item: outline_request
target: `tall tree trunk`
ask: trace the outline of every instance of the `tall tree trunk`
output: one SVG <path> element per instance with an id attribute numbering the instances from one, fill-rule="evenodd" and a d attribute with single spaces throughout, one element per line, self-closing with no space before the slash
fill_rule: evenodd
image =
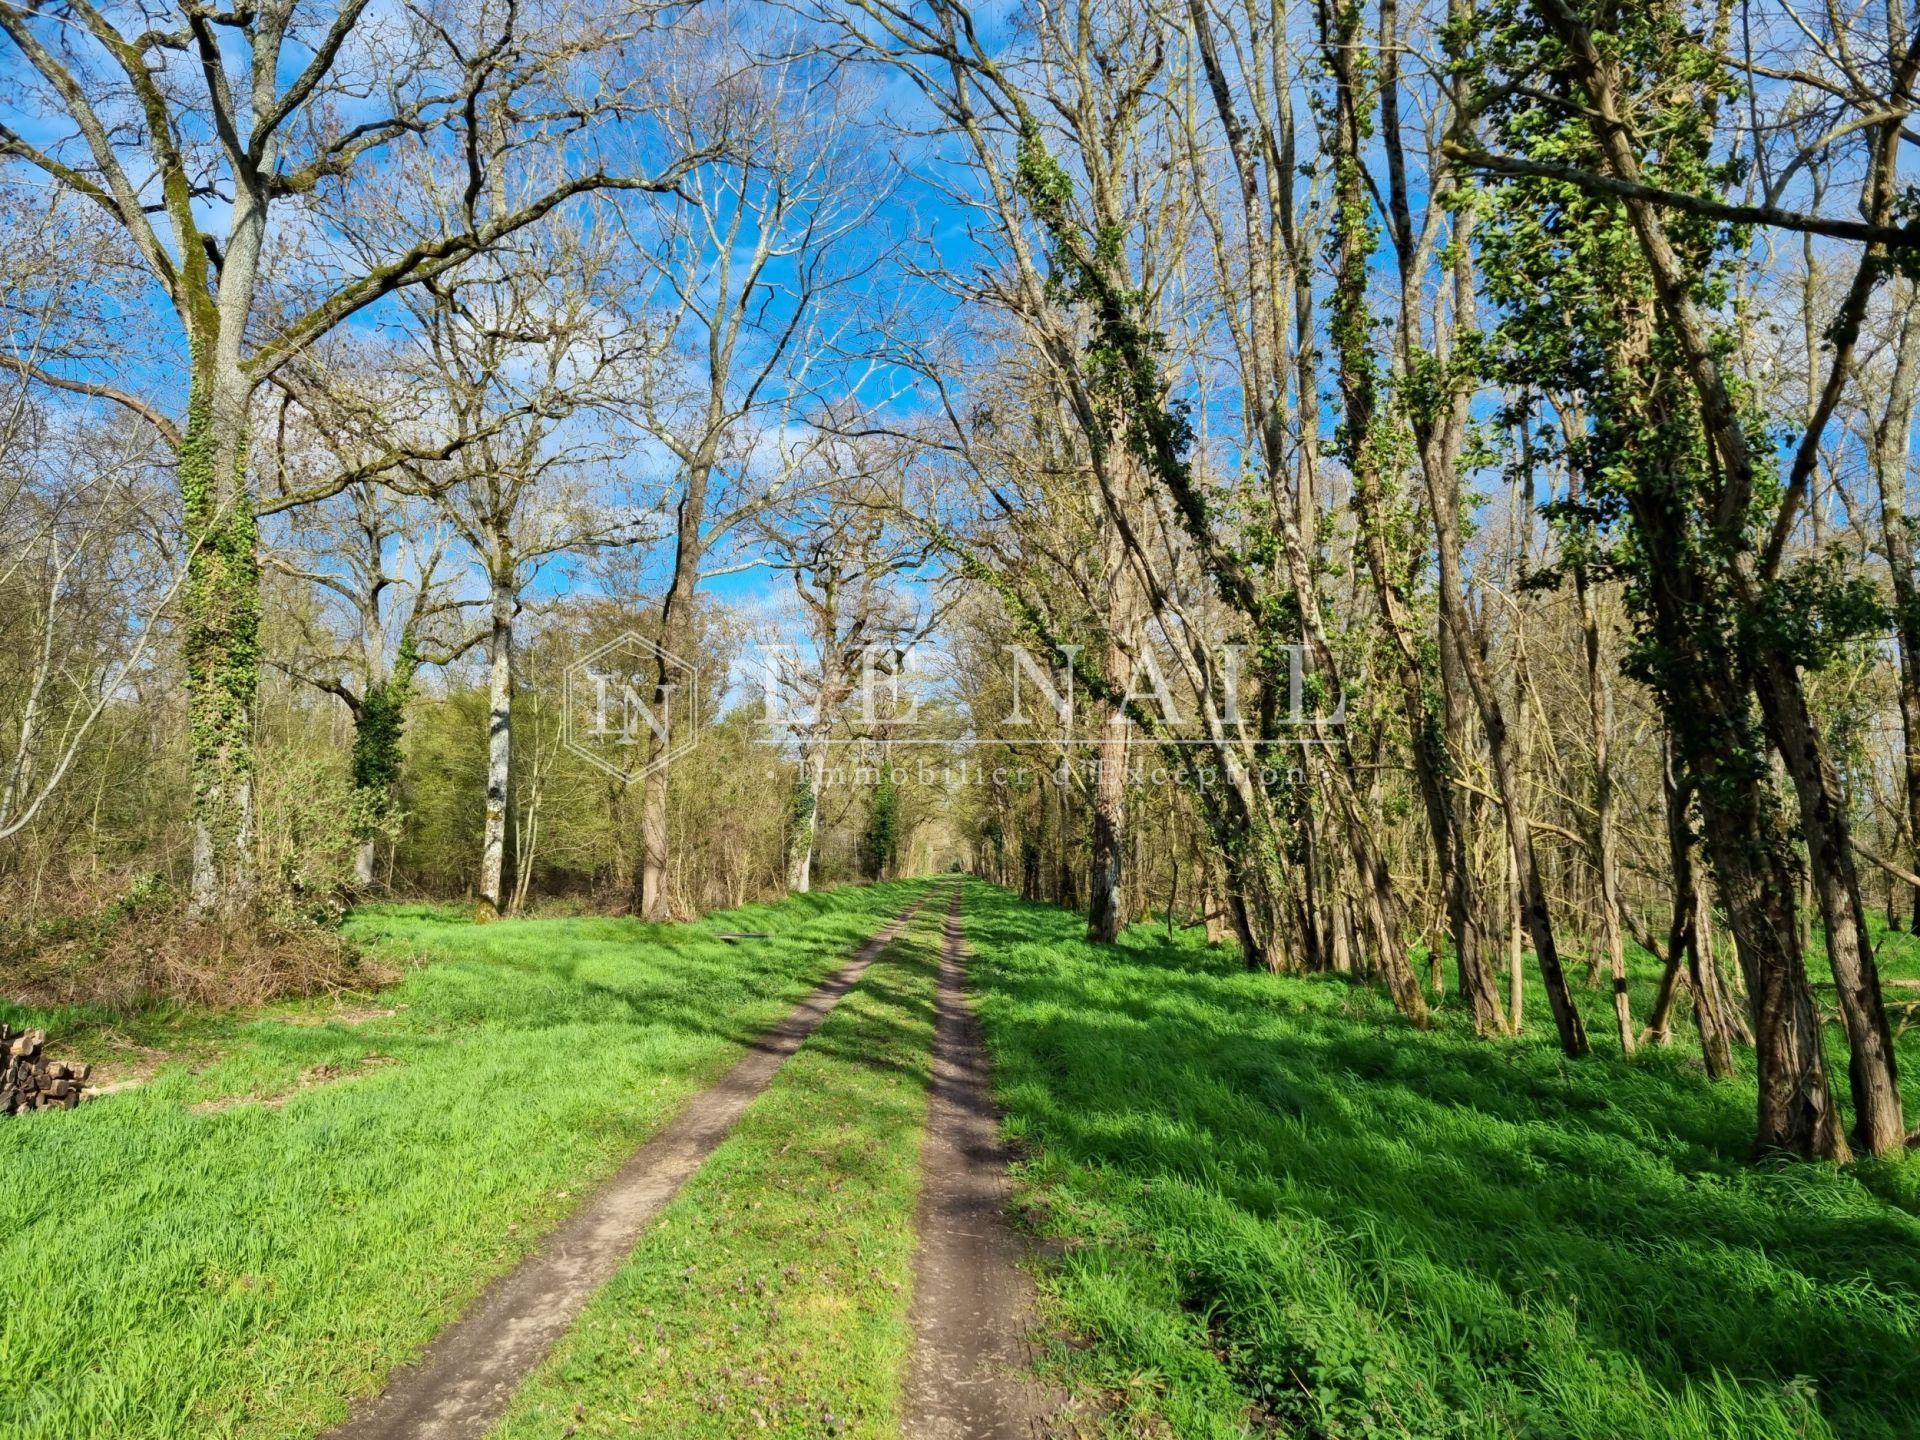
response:
<path id="1" fill-rule="evenodd" d="M 491 630 L 489 638 L 489 711 L 488 756 L 480 885 L 483 914 L 495 919 L 506 911 L 505 870 L 512 760 L 511 727 L 513 694 L 513 625 L 517 598 L 512 573 L 498 572 L 491 582 Z"/>
<path id="2" fill-rule="evenodd" d="M 254 508 L 246 480 L 248 384 L 235 363 L 204 351 L 224 349 L 196 339 L 179 473 L 189 558 L 182 607 L 193 786 L 193 845 L 190 908 L 195 915 L 242 912 L 253 903 L 255 888 L 253 857 L 254 712 L 259 682 L 260 581 Z"/>
<path id="3" fill-rule="evenodd" d="M 1111 944 L 1125 925 L 1124 873 L 1130 722 L 1121 699 L 1132 687 L 1141 628 L 1142 588 L 1120 528 L 1110 517 L 1104 528 L 1103 549 L 1106 590 L 1104 677 L 1115 697 L 1102 702 L 1092 800 L 1087 939 Z M 1109 502 L 1132 506 L 1141 503 L 1137 466 L 1127 452 L 1123 435 L 1116 437 L 1109 450 L 1118 462 L 1111 467 Z"/>
<path id="4" fill-rule="evenodd" d="M 1507 913 L 1508 999 L 1508 1025 L 1515 1035 L 1521 1034 L 1524 1028 L 1525 996 L 1522 902 L 1512 845 L 1502 844 L 1503 873 L 1502 894 Z"/>
<path id="5" fill-rule="evenodd" d="M 1827 949 L 1850 1051 L 1848 1075 L 1854 1114 L 1855 1143 L 1878 1157 L 1902 1152 L 1906 1134 L 1893 1045 L 1851 842 L 1850 825 L 1838 777 L 1809 710 L 1801 678 L 1790 661 L 1767 654 L 1755 678 L 1770 735 L 1795 787 L 1810 864 L 1810 877 L 1825 928 Z"/>
<path id="6" fill-rule="evenodd" d="M 1602 938 L 1609 958 L 1618 1039 L 1624 1053 L 1631 1055 L 1636 1047 L 1627 981 L 1618 881 L 1611 755 L 1612 702 L 1603 661 L 1599 623 L 1584 562 L 1574 566 L 1575 586 L 1584 637 L 1589 709 L 1594 765 L 1595 857 Z"/>
<path id="7" fill-rule="evenodd" d="M 1097 768 L 1093 794 L 1087 937 L 1090 941 L 1111 942 L 1116 939 L 1123 924 L 1122 866 L 1125 823 L 1127 743 L 1130 726 L 1123 709 L 1111 707 L 1103 720 L 1097 748 Z"/>
<path id="8" fill-rule="evenodd" d="M 1667 233 L 1665 219 L 1647 199 L 1626 196 L 1621 200 L 1647 264 L 1657 307 L 1680 354 L 1715 465 L 1711 542 L 1703 545 L 1681 497 L 1694 488 L 1642 480 L 1629 492 L 1629 507 L 1648 557 L 1649 598 L 1661 651 L 1659 687 L 1686 770 L 1698 786 L 1706 842 L 1754 1003 L 1760 1071 L 1756 1142 L 1761 1149 L 1843 1159 L 1850 1153 L 1831 1094 L 1795 915 L 1795 867 L 1782 830 L 1770 774 L 1748 714 L 1755 685 L 1773 694 L 1768 719 L 1779 740 L 1798 727 L 1780 677 L 1741 674 L 1754 657 L 1728 657 L 1727 638 L 1742 629 L 1726 612 L 1719 587 L 1743 590 L 1744 527 L 1755 490 L 1755 467 L 1739 408 L 1725 382 L 1708 318 L 1699 310 L 1692 278 Z M 1618 72 L 1575 11 L 1556 0 L 1541 11 L 1564 48 L 1568 70 L 1585 95 L 1588 128 L 1612 175 L 1632 184 L 1643 178 L 1632 131 L 1623 114 Z M 1876 207 L 1884 204 L 1891 173 L 1875 157 Z M 1625 356 L 1622 373 L 1632 375 L 1637 356 Z"/>
<path id="9" fill-rule="evenodd" d="M 1874 430 L 1870 454 L 1879 489 L 1885 554 L 1894 602 L 1894 630 L 1897 646 L 1907 834 L 1913 847 L 1915 873 L 1920 873 L 1920 576 L 1917 572 L 1912 522 L 1907 512 L 1907 482 L 1917 395 L 1920 391 L 1920 310 L 1912 285 L 1905 286 L 1905 305 L 1886 407 Z M 1920 932 L 1920 887 L 1913 888 L 1908 907 L 1916 932 Z"/>
<path id="10" fill-rule="evenodd" d="M 794 797 L 787 870 L 787 889 L 793 893 L 808 893 L 811 889 L 811 878 L 818 824 L 818 810 L 823 787 L 827 756 L 826 739 L 823 733 L 810 736 L 804 751 Z"/>
<path id="11" fill-rule="evenodd" d="M 1056 887 L 1062 908 L 1075 908 L 1077 904 L 1077 886 L 1074 868 L 1074 831 L 1072 753 L 1070 743 L 1063 745 L 1061 764 L 1057 772 L 1058 804 L 1061 829 L 1056 837 Z"/>
<path id="12" fill-rule="evenodd" d="M 679 505 L 674 568 L 659 620 L 658 644 L 668 655 L 691 664 L 694 634 L 692 608 L 704 546 L 704 526 L 710 463 L 698 462 L 689 465 L 686 486 Z M 634 910 L 641 919 L 656 921 L 670 919 L 669 884 L 669 774 L 666 765 L 652 765 L 642 780 L 642 803 L 640 865 L 634 892 Z M 664 715 L 671 706 L 671 688 L 680 678 L 668 659 L 662 658 L 658 667 L 655 701 Z M 655 758 L 665 742 L 656 734 L 650 739 L 650 758 Z"/>
<path id="13" fill-rule="evenodd" d="M 1700 805 L 1704 846 L 1736 941 L 1754 1011 L 1759 1075 L 1756 1140 L 1759 1150 L 1844 1159 L 1850 1152 L 1831 1093 L 1800 938 L 1797 877 L 1763 745 L 1752 719 L 1751 686 L 1725 641 L 1730 628 L 1689 542 L 1689 520 L 1670 486 L 1649 482 L 1636 487 L 1628 499 L 1638 536 L 1648 552 L 1648 603 L 1659 663 L 1653 679 L 1669 724 L 1681 786 L 1695 790 Z M 1710 950 L 1699 957 L 1697 988 L 1705 992 L 1715 979 Z"/>
<path id="14" fill-rule="evenodd" d="M 189 354 L 188 412 L 178 459 L 184 526 L 190 556 L 182 609 L 193 784 L 193 859 L 189 907 L 195 915 L 242 912 L 254 903 L 253 820 L 255 761 L 254 713 L 259 684 L 260 579 L 255 508 L 248 479 L 252 382 L 240 360 L 255 294 L 266 212 L 264 201 L 242 177 L 235 190 L 227 250 L 215 295 L 205 254 L 183 256 L 181 290 Z"/>
<path id="15" fill-rule="evenodd" d="M 1883 510 L 1886 545 L 1894 596 L 1899 662 L 1899 693 L 1903 741 L 1903 767 L 1908 829 L 1916 873 L 1920 873 L 1920 583 L 1916 583 L 1916 558 L 1911 523 L 1904 514 L 1889 507 Z M 1907 906 L 1915 933 L 1920 933 L 1920 887 L 1914 887 Z"/>

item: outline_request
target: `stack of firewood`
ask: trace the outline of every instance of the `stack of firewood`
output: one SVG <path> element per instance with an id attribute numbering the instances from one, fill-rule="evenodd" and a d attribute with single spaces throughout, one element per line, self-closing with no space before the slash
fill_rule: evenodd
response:
<path id="1" fill-rule="evenodd" d="M 42 1109 L 73 1109 L 82 1102 L 92 1066 L 49 1060 L 42 1055 L 46 1034 L 38 1029 L 18 1032 L 0 1023 L 0 1116 Z"/>

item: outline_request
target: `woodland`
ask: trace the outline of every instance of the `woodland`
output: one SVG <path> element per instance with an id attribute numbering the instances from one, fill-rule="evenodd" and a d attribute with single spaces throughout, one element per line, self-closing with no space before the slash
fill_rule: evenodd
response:
<path id="1" fill-rule="evenodd" d="M 326 987 L 357 964 L 338 919 L 370 899 L 453 901 L 482 915 L 607 913 L 662 920 L 843 883 L 958 868 L 1081 913 L 1096 944 L 1137 923 L 1201 931 L 1256 973 L 1341 975 L 1387 994 L 1408 1036 L 1455 1012 L 1490 1044 L 1531 1026 L 1567 1056 L 1697 1045 L 1701 1087 L 1751 1073 L 1756 1155 L 1897 1157 L 1909 1141 L 1895 1042 L 1919 998 L 1880 962 L 1920 918 L 1920 590 L 1909 488 L 1920 372 L 1912 110 L 1920 31 L 1902 0 L 1618 4 L 1600 0 L 1045 1 L 975 10 L 956 0 L 665 4 L 564 0 L 124 5 L 1 4 L 0 761 L 0 959 L 10 1000 L 115 1005 L 259 1000 Z M 692 743 L 641 775 L 613 775 L 571 745 L 565 676 L 602 644 L 631 633 L 697 673 Z"/>
<path id="2" fill-rule="evenodd" d="M 1317 1436 L 1329 1440 L 1909 1440 L 1920 1433 L 1920 306 L 1920 13 L 1879 0 L 0 0 L 0 1438 L 19 1440 L 566 1440 L 570 1437 Z"/>

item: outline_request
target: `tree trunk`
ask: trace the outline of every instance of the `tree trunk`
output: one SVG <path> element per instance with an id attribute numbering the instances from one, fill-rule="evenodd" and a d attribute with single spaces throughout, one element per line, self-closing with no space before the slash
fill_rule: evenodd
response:
<path id="1" fill-rule="evenodd" d="M 1123 928 L 1122 870 L 1127 789 L 1127 756 L 1130 722 L 1122 706 L 1107 706 L 1096 751 L 1097 757 L 1092 809 L 1092 848 L 1090 861 L 1087 939 L 1110 944 Z M 1117 647 L 1109 647 L 1109 663 L 1113 661 Z"/>
<path id="2" fill-rule="evenodd" d="M 195 341 L 186 425 L 178 460 L 189 560 L 182 606 L 193 785 L 193 845 L 190 911 L 196 915 L 240 912 L 254 899 L 253 843 L 254 713 L 258 689 L 260 598 L 255 515 L 245 477 L 249 388 L 237 365 L 203 353 L 209 342 Z"/>
<path id="3" fill-rule="evenodd" d="M 245 911 L 255 900 L 253 849 L 254 716 L 259 684 L 260 584 L 255 507 L 248 480 L 252 384 L 241 359 L 256 289 L 266 213 L 263 197 L 243 183 L 235 191 L 227 249 L 216 292 L 207 282 L 205 255 L 183 257 L 182 287 L 189 356 L 189 396 L 178 463 L 189 568 L 182 607 L 193 783 L 193 855 L 189 909 L 196 915 Z"/>
<path id="4" fill-rule="evenodd" d="M 1920 391 L 1920 318 L 1913 288 L 1909 285 L 1887 405 L 1872 437 L 1871 460 L 1879 485 L 1885 551 L 1894 603 L 1894 628 L 1899 660 L 1898 669 L 1908 836 L 1913 848 L 1916 873 L 1920 873 L 1920 579 L 1917 575 L 1912 523 L 1907 511 L 1907 484 L 1916 396 Z M 1908 912 L 1920 931 L 1920 886 L 1909 897 Z"/>
<path id="5" fill-rule="evenodd" d="M 817 833 L 818 809 L 823 786 L 827 752 L 825 735 L 811 736 L 802 757 L 801 773 L 796 787 L 788 852 L 787 885 L 791 893 L 808 893 L 811 888 L 811 873 Z"/>
<path id="6" fill-rule="evenodd" d="M 489 639 L 489 740 L 480 888 L 484 916 L 496 918 L 505 912 L 507 897 L 504 886 L 511 770 L 511 713 L 513 697 L 513 625 L 517 598 L 511 574 L 500 573 L 493 578 L 491 590 L 491 631 Z"/>
<path id="7" fill-rule="evenodd" d="M 1648 601 L 1658 664 L 1653 680 L 1669 723 L 1679 784 L 1698 795 L 1704 845 L 1734 935 L 1754 1010 L 1759 1077 L 1755 1144 L 1761 1150 L 1842 1159 L 1850 1153 L 1831 1094 L 1800 939 L 1796 876 L 1761 739 L 1752 721 L 1751 686 L 1724 640 L 1730 627 L 1718 611 L 1710 580 L 1690 558 L 1689 520 L 1669 486 L 1648 483 L 1636 488 L 1628 500 L 1641 543 L 1648 548 Z M 1695 974 L 1702 993 L 1717 980 L 1710 951 L 1703 944 Z"/>
<path id="8" fill-rule="evenodd" d="M 1585 644 L 1589 709 L 1594 762 L 1595 857 L 1602 938 L 1609 960 L 1618 1039 L 1624 1054 L 1634 1053 L 1635 1039 L 1627 983 L 1618 883 L 1610 741 L 1612 725 L 1612 703 L 1603 662 L 1600 629 L 1584 564 L 1575 564 L 1574 579 Z"/>
<path id="9" fill-rule="evenodd" d="M 1685 963 L 1706 1070 L 1711 1079 L 1732 1079 L 1734 1072 L 1727 1008 L 1702 911 L 1699 881 L 1693 861 L 1693 837 L 1688 817 L 1692 797 L 1690 789 L 1681 783 L 1674 760 L 1670 735 L 1663 741 L 1663 784 L 1673 879 L 1673 917 L 1669 935 L 1669 970 Z M 1666 1028 L 1666 1006 L 1671 1003 L 1664 979 L 1662 1003 L 1656 1008 L 1663 1041 Z"/>
<path id="10" fill-rule="evenodd" d="M 1850 828 L 1837 774 L 1809 711 L 1801 678 L 1791 662 L 1770 654 L 1763 659 L 1755 678 L 1770 735 L 1795 787 L 1810 863 L 1810 877 L 1826 932 L 1827 949 L 1850 1049 L 1849 1077 L 1856 1143 L 1876 1156 L 1896 1155 L 1904 1150 L 1906 1134 L 1893 1045 L 1851 843 Z"/>
<path id="11" fill-rule="evenodd" d="M 1061 764 L 1057 773 L 1058 803 L 1060 830 L 1055 839 L 1056 886 L 1061 907 L 1071 909 L 1077 907 L 1077 887 L 1074 869 L 1074 839 L 1072 753 L 1069 745 L 1063 745 Z"/>
<path id="12" fill-rule="evenodd" d="M 1663 790 L 1668 835 L 1672 902 L 1665 965 L 1648 1025 L 1641 1038 L 1663 1046 L 1671 1041 L 1670 1015 L 1686 961 L 1687 948 L 1696 942 L 1697 887 L 1692 857 L 1693 835 L 1688 819 L 1691 795 L 1679 782 L 1670 735 L 1663 735 Z"/>
<path id="13" fill-rule="evenodd" d="M 1663 216 L 1645 199 L 1622 200 L 1648 266 L 1657 307 L 1685 361 L 1684 378 L 1697 401 L 1699 425 L 1712 451 L 1715 475 L 1711 536 L 1702 538 L 1684 498 L 1698 489 L 1683 476 L 1659 477 L 1657 452 L 1645 457 L 1653 474 L 1641 477 L 1628 493 L 1629 508 L 1643 548 L 1652 627 L 1658 646 L 1656 686 L 1675 732 L 1676 748 L 1699 795 L 1706 844 L 1753 999 L 1759 1067 L 1757 1146 L 1803 1155 L 1847 1159 L 1849 1150 L 1830 1091 L 1795 913 L 1795 872 L 1761 746 L 1750 720 L 1751 697 L 1761 678 L 1744 673 L 1754 657 L 1729 655 L 1727 641 L 1743 628 L 1726 611 L 1722 591 L 1741 589 L 1742 527 L 1756 488 L 1752 454 L 1739 409 L 1724 380 L 1709 323 L 1698 307 L 1692 278 L 1668 236 Z M 1588 128 L 1614 176 L 1633 183 L 1642 177 L 1631 130 L 1623 120 L 1617 75 L 1575 12 L 1557 5 L 1542 12 L 1565 48 L 1569 69 L 1586 96 Z M 1647 358 L 1643 349 L 1618 358 L 1628 375 Z M 1650 410 L 1662 404 L 1659 386 L 1642 385 Z M 1793 716 L 1775 714 L 1773 728 L 1792 730 Z M 1777 675 L 1760 686 L 1781 701 Z"/>
<path id="14" fill-rule="evenodd" d="M 1103 675 L 1114 696 L 1102 702 L 1092 800 L 1087 939 L 1095 943 L 1112 943 L 1125 925 L 1126 900 L 1123 881 L 1127 846 L 1128 749 L 1131 726 L 1122 699 L 1133 687 L 1144 605 L 1143 587 L 1120 525 L 1109 515 L 1102 530 L 1102 557 L 1105 586 L 1105 647 Z M 1143 506 L 1142 477 L 1128 450 L 1125 431 L 1116 425 L 1108 447 L 1110 460 L 1104 494 L 1107 505 L 1127 506 L 1129 523 Z"/>
<path id="15" fill-rule="evenodd" d="M 1524 1027 L 1524 960 L 1521 897 L 1517 881 L 1512 846 L 1508 844 L 1502 847 L 1504 865 L 1502 890 L 1507 912 L 1508 992 L 1508 1023 L 1513 1034 L 1520 1035 Z"/>
<path id="16" fill-rule="evenodd" d="M 1661 978 L 1656 990 L 1655 1002 L 1647 1024 L 1640 1034 L 1640 1043 L 1665 1047 L 1671 1044 L 1671 1012 L 1683 984 L 1683 950 L 1675 949 L 1664 960 Z M 1676 938 L 1683 947 L 1688 940 L 1682 931 Z"/>
<path id="17" fill-rule="evenodd" d="M 1916 584 L 1916 558 L 1911 526 L 1904 514 L 1889 508 L 1884 511 L 1886 546 L 1895 603 L 1895 628 L 1899 657 L 1899 694 L 1903 740 L 1903 763 L 1908 829 L 1916 873 L 1920 873 L 1920 584 Z M 1920 888 L 1912 890 L 1907 911 L 1912 916 L 1915 933 L 1920 933 Z"/>
<path id="18" fill-rule="evenodd" d="M 658 634 L 658 646 L 670 655 L 691 663 L 694 634 L 692 608 L 704 546 L 703 528 L 710 467 L 704 464 L 690 465 L 687 483 L 679 509 L 674 571 L 662 609 Z M 634 909 L 643 920 L 660 921 L 670 918 L 668 891 L 669 853 L 669 776 L 665 765 L 650 767 L 642 782 L 641 857 L 634 897 Z M 677 674 L 663 658 L 657 673 L 656 702 L 665 714 Z M 650 760 L 656 756 L 663 742 L 656 734 L 650 741 Z"/>

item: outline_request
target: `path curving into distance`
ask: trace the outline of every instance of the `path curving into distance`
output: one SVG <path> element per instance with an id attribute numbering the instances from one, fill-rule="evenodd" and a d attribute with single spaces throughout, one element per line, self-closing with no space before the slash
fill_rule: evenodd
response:
<path id="1" fill-rule="evenodd" d="M 911 1317 L 914 1339 L 905 1377 L 902 1413 L 905 1440 L 1019 1440 L 1078 1433 L 1065 1392 L 1034 1378 L 1032 1281 L 1021 1265 L 1027 1249 L 1009 1220 L 1009 1156 L 1001 1139 L 978 1022 L 965 995 L 959 887 L 955 887 L 946 919 L 936 1010 L 932 1089 L 922 1159 L 922 1188 L 915 1225 L 919 1235 Z"/>
<path id="2" fill-rule="evenodd" d="M 479 1440 L 503 1414 L 516 1391 L 593 1296 L 620 1267 L 645 1229 L 722 1141 L 749 1105 L 887 946 L 902 932 L 928 896 L 923 892 L 834 975 L 759 1040 L 719 1081 L 693 1098 L 535 1252 L 486 1288 L 465 1313 L 437 1336 L 414 1364 L 396 1371 L 382 1393 L 355 1406 L 355 1413 L 323 1440 Z"/>

